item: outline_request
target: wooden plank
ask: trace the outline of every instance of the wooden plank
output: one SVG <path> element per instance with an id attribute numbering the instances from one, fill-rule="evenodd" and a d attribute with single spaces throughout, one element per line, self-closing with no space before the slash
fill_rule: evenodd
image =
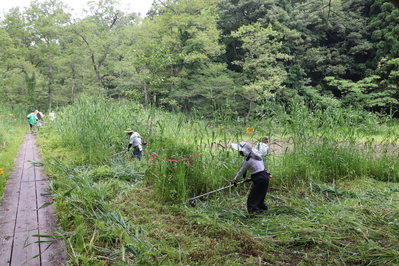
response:
<path id="1" fill-rule="evenodd" d="M 25 158 L 26 160 L 23 165 L 23 179 L 25 182 L 30 181 L 34 181 L 35 179 L 35 168 L 30 161 L 29 163 L 28 160 L 31 161 L 33 161 L 33 153 L 31 152 L 30 156 L 26 156 Z M 28 150 L 30 150 L 29 148 Z"/>
<path id="2" fill-rule="evenodd" d="M 7 222 L 1 223 L 0 226 L 0 265 L 10 265 L 11 258 L 12 252 L 12 248 L 14 237 L 14 235 L 15 219 L 8 219 Z"/>
<path id="3" fill-rule="evenodd" d="M 34 243 L 39 240 L 49 240 L 43 237 L 33 237 L 33 235 L 54 235 L 52 228 L 56 228 L 53 205 L 42 206 L 51 199 L 42 195 L 47 189 L 48 182 L 47 178 L 43 173 L 42 167 L 35 167 L 32 162 L 37 161 L 41 161 L 41 157 L 35 143 L 35 135 L 27 134 L 16 161 L 16 165 L 9 179 L 6 187 L 3 201 L 0 207 L 0 266 L 19 266 L 25 263 L 25 265 L 42 266 L 65 265 L 67 261 L 64 242 L 58 239 L 46 250 L 48 243 Z"/>
<path id="4" fill-rule="evenodd" d="M 4 191 L 3 200 L 0 207 L 0 244 L 0 265 L 10 265 L 11 261 L 13 243 L 15 230 L 16 220 L 18 209 L 18 202 L 20 191 L 21 181 L 23 169 L 23 162 L 25 158 L 24 151 L 25 148 L 22 146 L 18 155 L 16 159 L 16 165 L 13 170 L 8 181 Z"/>
<path id="5" fill-rule="evenodd" d="M 12 257 L 10 266 L 15 266 L 28 265 L 37 266 L 41 265 L 40 256 L 34 258 L 32 257 L 36 256 L 40 254 L 39 245 L 33 242 L 38 241 L 38 237 L 32 237 L 38 233 L 38 229 L 34 230 L 23 231 L 16 233 L 14 239 Z"/>
<path id="6" fill-rule="evenodd" d="M 16 228 L 15 229 L 16 232 L 36 229 L 38 228 L 37 207 L 35 181 L 31 182 L 22 182 L 21 187 L 17 216 Z"/>
<path id="7" fill-rule="evenodd" d="M 14 200 L 19 197 L 20 189 L 20 184 L 18 183 L 9 183 L 6 187 L 4 194 L 4 198 L 0 206 L 0 221 L 5 221 L 10 218 L 13 219 L 16 217 L 17 212 L 18 200 Z M 1 230 L 0 233 L 1 235 Z"/>

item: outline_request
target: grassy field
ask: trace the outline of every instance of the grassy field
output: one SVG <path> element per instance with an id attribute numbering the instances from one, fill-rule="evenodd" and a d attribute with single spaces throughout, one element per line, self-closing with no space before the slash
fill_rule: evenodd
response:
<path id="1" fill-rule="evenodd" d="M 56 120 L 38 132 L 39 142 L 59 218 L 60 232 L 67 243 L 71 265 L 395 265 L 399 263 L 397 247 L 399 236 L 398 206 L 399 178 L 396 124 L 355 110 L 309 110 L 305 107 L 294 103 L 289 113 L 244 125 L 243 120 L 221 116 L 213 121 L 206 121 L 179 113 L 166 113 L 159 110 L 142 108 L 139 104 L 126 101 L 111 101 L 81 98 L 76 104 L 58 112 Z M 267 199 L 270 208 L 267 213 L 257 216 L 248 215 L 245 210 L 246 196 L 250 187 L 247 183 L 218 192 L 198 200 L 194 208 L 187 202 L 190 198 L 227 185 L 241 164 L 243 158 L 228 147 L 228 143 L 244 140 L 252 142 L 266 135 L 272 140 L 274 151 L 269 160 L 269 169 L 273 174 Z M 137 130 L 149 144 L 145 149 L 145 161 L 132 161 L 130 154 L 125 151 L 129 138 L 123 131 L 129 128 Z"/>

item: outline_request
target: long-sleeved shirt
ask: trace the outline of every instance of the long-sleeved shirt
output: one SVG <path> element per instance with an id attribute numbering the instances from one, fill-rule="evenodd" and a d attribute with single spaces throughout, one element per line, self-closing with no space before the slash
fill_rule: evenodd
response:
<path id="1" fill-rule="evenodd" d="M 270 154 L 270 150 L 268 145 L 266 143 L 260 142 L 260 144 L 259 142 L 257 146 L 256 144 L 256 148 L 261 155 L 263 157 L 264 157 Z"/>
<path id="2" fill-rule="evenodd" d="M 141 152 L 142 148 L 142 140 L 140 134 L 137 132 L 133 132 L 133 133 L 130 137 L 129 144 L 131 144 L 134 148 L 137 147 L 138 147 Z"/>
<path id="3" fill-rule="evenodd" d="M 245 160 L 242 165 L 240 169 L 237 173 L 233 180 L 237 180 L 241 175 L 242 177 L 247 170 L 251 173 L 251 175 L 265 170 L 263 161 L 261 160 L 257 160 L 253 158 L 249 157 L 251 158 Z"/>

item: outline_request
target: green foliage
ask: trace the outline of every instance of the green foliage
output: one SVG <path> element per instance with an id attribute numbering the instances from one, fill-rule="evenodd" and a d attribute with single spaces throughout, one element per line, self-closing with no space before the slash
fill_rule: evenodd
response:
<path id="1" fill-rule="evenodd" d="M 143 102 L 145 106 L 161 106 L 168 110 L 183 110 L 187 113 L 195 113 L 206 117 L 216 118 L 226 110 L 233 116 L 245 116 L 247 122 L 252 115 L 264 116 L 273 111 L 263 105 L 275 102 L 288 105 L 291 98 L 300 97 L 310 103 L 317 102 L 326 106 L 339 100 L 343 105 L 357 99 L 368 103 L 362 105 L 375 111 L 387 111 L 391 108 L 397 108 L 396 93 L 397 68 L 395 64 L 397 45 L 395 37 L 397 18 L 393 4 L 385 1 L 365 2 L 353 1 L 279 1 L 275 0 L 258 2 L 229 0 L 223 1 L 167 1 L 163 3 L 155 3 L 148 17 L 141 19 L 134 13 L 128 15 L 117 1 L 108 0 L 97 3 L 90 3 L 82 18 L 74 18 L 65 3 L 52 1 L 34 2 L 26 9 L 11 9 L 1 21 L 0 38 L 2 45 L 0 56 L 2 60 L 0 85 L 4 87 L 0 95 L 12 104 L 32 102 L 38 109 L 52 109 L 57 106 L 64 106 L 74 102 L 80 94 L 101 95 L 113 98 L 128 98 Z M 364 91 L 349 95 L 342 95 L 339 89 L 326 83 L 325 77 L 330 76 L 337 80 L 344 80 L 354 89 L 354 83 L 365 87 L 367 81 L 373 79 L 374 75 L 380 76 L 378 82 L 371 82 L 376 88 L 368 88 L 374 95 Z"/>
<path id="2" fill-rule="evenodd" d="M 76 163 L 87 163 L 94 164 L 102 162 L 105 159 L 127 147 L 128 137 L 123 131 L 130 127 L 138 130 L 143 127 L 146 128 L 146 121 L 141 117 L 146 117 L 146 112 L 141 111 L 141 106 L 128 101 L 117 102 L 92 98 L 80 97 L 75 106 L 71 106 L 62 112 L 57 113 L 57 118 L 54 122 L 51 127 L 43 131 L 42 134 L 50 134 L 52 130 L 56 129 L 59 136 L 59 146 L 76 151 L 76 155 L 67 159 Z M 140 132 L 146 138 L 146 132 Z"/>
<path id="3" fill-rule="evenodd" d="M 270 25 L 264 29 L 259 22 L 252 25 L 243 26 L 231 34 L 232 36 L 237 38 L 243 42 L 242 48 L 246 50 L 246 54 L 243 61 L 235 62 L 237 64 L 242 65 L 243 69 L 248 76 L 247 85 L 244 86 L 246 98 L 251 100 L 264 99 L 269 99 L 275 96 L 275 92 L 282 87 L 286 73 L 283 67 L 279 62 L 289 59 L 289 55 L 282 52 L 282 36 L 280 32 L 274 31 L 272 25 Z"/>
<path id="4" fill-rule="evenodd" d="M 328 83 L 328 85 L 336 87 L 340 91 L 341 95 L 341 100 L 344 105 L 357 105 L 369 110 L 373 110 L 373 108 L 384 107 L 389 107 L 396 106 L 399 102 L 395 98 L 397 92 L 393 89 L 387 89 L 387 88 L 383 90 L 378 88 L 379 76 L 371 76 L 355 82 L 348 80 L 337 80 L 333 77 L 326 77 L 325 79 Z"/>
<path id="5" fill-rule="evenodd" d="M 286 134 L 287 138 L 283 138 L 281 145 L 287 147 L 285 152 L 274 159 L 272 167 L 274 174 L 280 176 L 278 183 L 289 187 L 302 184 L 313 180 L 317 182 L 330 182 L 343 179 L 354 179 L 366 176 L 372 177 L 378 180 L 398 180 L 395 172 L 397 168 L 396 158 L 397 150 L 391 148 L 389 153 L 388 143 L 396 143 L 395 133 L 390 130 L 384 132 L 386 146 L 377 144 L 370 140 L 364 143 L 359 143 L 359 139 L 369 139 L 369 136 L 380 132 L 373 129 L 378 122 L 377 118 L 355 109 L 341 110 L 337 108 L 320 109 L 314 108 L 312 112 L 301 104 L 292 104 L 290 120 L 282 137 Z"/>
<path id="6" fill-rule="evenodd" d="M 4 188 L 7 183 L 7 181 L 11 174 L 15 163 L 15 159 L 20 149 L 21 144 L 23 140 L 23 136 L 29 128 L 26 119 L 26 115 L 23 108 L 18 106 L 16 107 L 11 106 L 8 104 L 2 104 L 0 107 L 0 199 L 3 197 Z"/>

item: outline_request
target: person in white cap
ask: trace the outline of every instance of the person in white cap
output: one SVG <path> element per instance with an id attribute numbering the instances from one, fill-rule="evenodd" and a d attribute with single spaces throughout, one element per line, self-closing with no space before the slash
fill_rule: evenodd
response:
<path id="1" fill-rule="evenodd" d="M 269 179 L 271 175 L 265 169 L 262 157 L 257 151 L 256 149 L 252 148 L 251 144 L 247 142 L 241 142 L 238 144 L 231 144 L 232 148 L 239 151 L 240 155 L 246 157 L 241 167 L 232 181 L 233 184 L 236 184 L 238 178 L 242 176 L 245 178 L 246 171 L 248 170 L 251 174 L 251 178 L 245 180 L 249 182 L 252 181 L 253 183 L 251 190 L 248 196 L 247 203 L 247 211 L 250 213 L 254 213 L 256 214 L 268 209 L 265 199 L 267 192 L 269 183 Z"/>
<path id="2" fill-rule="evenodd" d="M 130 135 L 129 143 L 127 149 L 128 150 L 132 147 L 133 147 L 133 151 L 132 153 L 133 157 L 137 157 L 137 158 L 140 162 L 142 159 L 142 149 L 143 151 L 142 144 L 142 139 L 139 133 L 134 131 L 130 128 L 125 131 L 129 136 Z"/>

